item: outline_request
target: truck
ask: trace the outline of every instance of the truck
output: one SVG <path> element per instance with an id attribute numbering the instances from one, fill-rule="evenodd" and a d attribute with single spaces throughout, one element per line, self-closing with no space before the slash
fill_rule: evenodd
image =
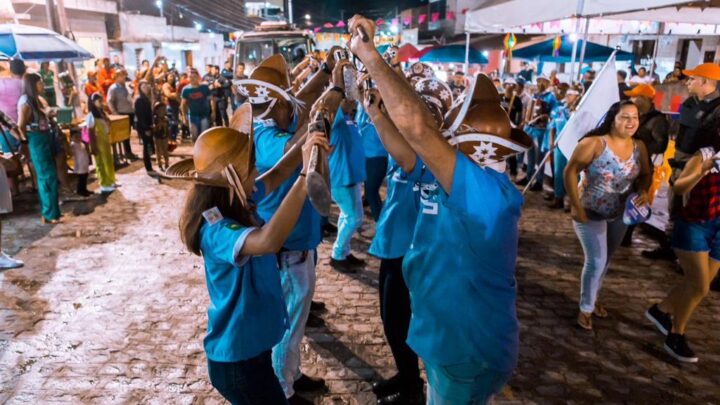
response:
<path id="1" fill-rule="evenodd" d="M 254 31 L 243 32 L 239 33 L 235 48 L 234 64 L 236 68 L 240 62 L 244 63 L 246 74 L 252 71 L 257 64 L 266 58 L 274 54 L 279 53 L 283 55 L 291 68 L 303 60 L 307 54 L 313 52 L 315 46 L 314 37 L 310 31 L 298 29 L 285 21 L 266 21 L 257 26 Z"/>

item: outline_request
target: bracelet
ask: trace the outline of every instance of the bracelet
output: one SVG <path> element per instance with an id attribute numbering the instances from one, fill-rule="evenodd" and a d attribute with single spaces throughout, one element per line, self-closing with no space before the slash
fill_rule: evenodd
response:
<path id="1" fill-rule="evenodd" d="M 306 177 L 306 173 L 305 172 L 301 172 L 299 175 L 299 177 Z"/>
<path id="2" fill-rule="evenodd" d="M 342 88 L 338 86 L 334 86 L 329 90 L 331 91 L 335 91 L 341 94 L 342 96 L 342 98 L 344 98 L 346 97 L 345 90 Z"/>

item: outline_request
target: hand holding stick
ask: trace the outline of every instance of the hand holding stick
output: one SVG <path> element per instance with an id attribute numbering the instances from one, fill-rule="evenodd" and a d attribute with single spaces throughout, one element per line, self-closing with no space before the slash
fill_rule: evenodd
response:
<path id="1" fill-rule="evenodd" d="M 313 145 L 310 154 L 306 178 L 308 196 L 313 207 L 323 216 L 328 216 L 330 212 L 331 200 L 329 181 L 328 157 L 326 153 L 316 145 Z M 321 108 L 314 115 L 311 124 L 309 124 L 308 133 L 322 132 L 329 141 L 330 129 L 330 124 L 325 110 Z"/>

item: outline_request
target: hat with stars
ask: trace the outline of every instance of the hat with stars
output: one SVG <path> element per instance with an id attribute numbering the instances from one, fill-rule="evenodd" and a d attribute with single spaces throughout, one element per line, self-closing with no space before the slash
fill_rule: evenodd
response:
<path id="1" fill-rule="evenodd" d="M 514 155 L 527 151 L 532 145 L 532 140 L 525 132 L 517 128 L 512 128 L 509 117 L 501 105 L 500 96 L 490 78 L 483 74 L 479 74 L 473 80 L 462 103 L 456 104 L 446 116 L 446 129 L 444 133 L 449 143 L 457 148 L 482 167 L 491 167 L 503 172 L 505 159 Z"/>
<path id="2" fill-rule="evenodd" d="M 291 86 L 288 71 L 288 67 L 284 57 L 280 54 L 275 54 L 265 59 L 255 68 L 247 79 L 234 80 L 233 84 L 237 86 L 238 92 L 243 96 L 254 106 L 267 106 L 261 114 L 256 114 L 256 119 L 261 119 L 271 112 L 277 103 L 287 102 L 295 109 L 300 101 L 292 96 L 289 90 Z"/>
<path id="3" fill-rule="evenodd" d="M 436 120 L 438 129 L 442 129 L 444 124 L 444 117 L 448 112 L 453 104 L 453 94 L 449 87 L 443 82 L 436 78 L 427 78 L 419 80 L 415 84 L 415 90 L 425 102 Z"/>
<path id="4" fill-rule="evenodd" d="M 425 63 L 421 62 L 417 62 L 412 64 L 406 72 L 405 75 L 408 80 L 413 86 L 419 81 L 423 79 L 430 78 L 435 78 L 435 74 L 433 70 L 430 66 Z"/>

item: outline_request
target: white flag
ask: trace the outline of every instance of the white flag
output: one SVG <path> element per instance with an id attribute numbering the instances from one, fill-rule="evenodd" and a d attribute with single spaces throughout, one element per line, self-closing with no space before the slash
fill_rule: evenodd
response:
<path id="1" fill-rule="evenodd" d="M 617 80 L 617 72 L 615 62 L 615 53 L 613 53 L 605 64 L 580 102 L 576 110 L 572 115 L 563 130 L 558 137 L 558 146 L 563 154 L 569 160 L 579 140 L 588 132 L 598 126 L 611 105 L 619 101 L 619 92 Z"/>

